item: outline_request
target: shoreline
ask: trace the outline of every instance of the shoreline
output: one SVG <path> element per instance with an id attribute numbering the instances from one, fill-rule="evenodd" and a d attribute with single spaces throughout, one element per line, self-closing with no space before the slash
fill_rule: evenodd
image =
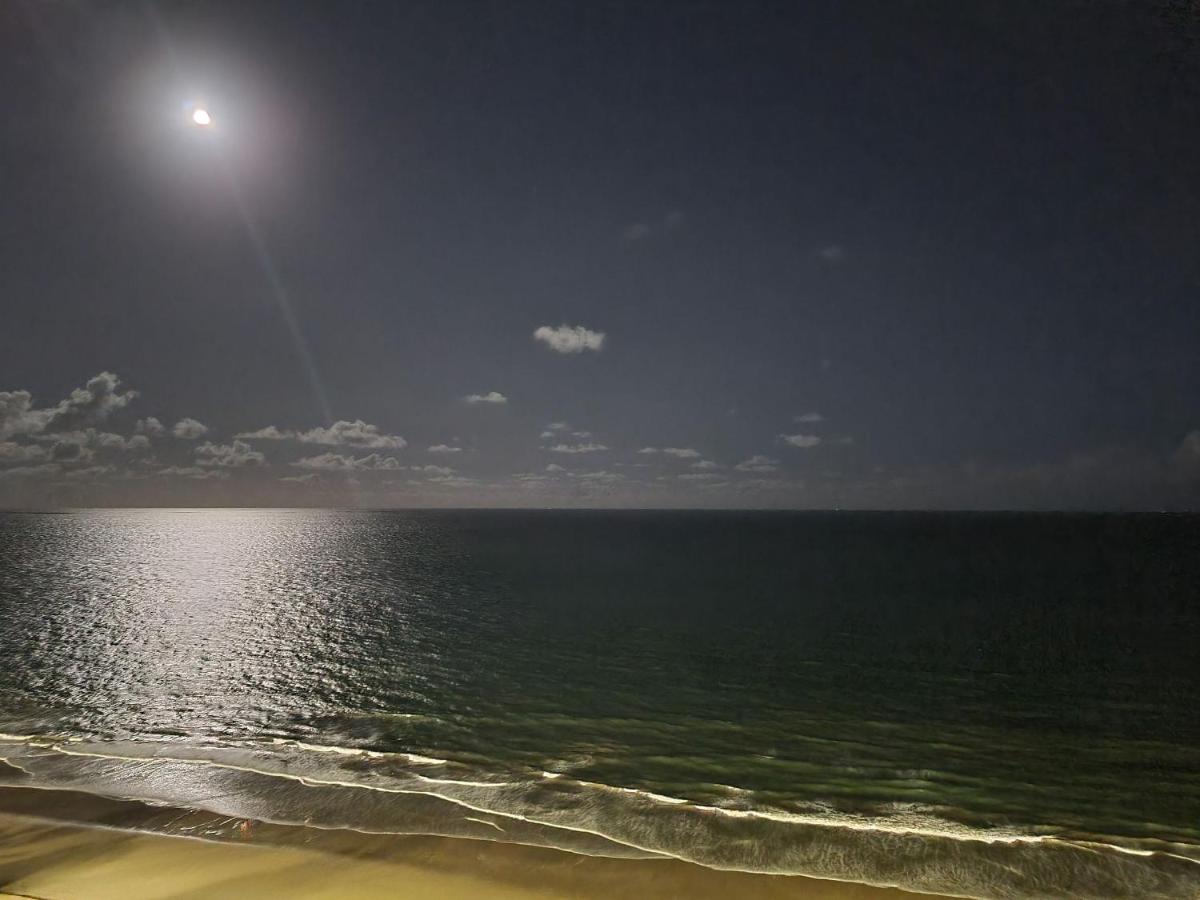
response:
<path id="1" fill-rule="evenodd" d="M 524 900 L 553 897 L 617 900 L 687 896 L 695 900 L 735 896 L 755 900 L 915 900 L 936 895 L 793 875 L 767 875 L 720 871 L 673 859 L 614 859 L 509 843 L 461 838 L 385 835 L 253 822 L 189 809 L 152 806 L 73 791 L 0 787 L 0 895 L 31 896 L 48 900 L 229 896 L 330 898 L 337 897 L 434 896 L 449 899 Z"/>

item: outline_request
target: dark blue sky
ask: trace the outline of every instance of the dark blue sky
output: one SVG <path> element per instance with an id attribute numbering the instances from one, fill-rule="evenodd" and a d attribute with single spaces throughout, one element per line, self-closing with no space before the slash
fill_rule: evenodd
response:
<path id="1" fill-rule="evenodd" d="M 8 87 L 0 147 L 0 504 L 130 503 L 1191 508 L 1200 496 L 1200 139 L 1200 21 L 1185 3 L 409 3 L 81 3 L 22 0 L 0 10 L 0 80 Z M 213 114 L 208 130 L 188 122 L 197 102 Z"/>

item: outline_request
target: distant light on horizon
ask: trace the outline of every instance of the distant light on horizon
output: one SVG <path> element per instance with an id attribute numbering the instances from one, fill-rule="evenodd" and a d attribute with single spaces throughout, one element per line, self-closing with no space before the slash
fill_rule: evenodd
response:
<path id="1" fill-rule="evenodd" d="M 193 123 L 199 126 L 206 127 L 212 124 L 212 120 L 210 114 L 205 108 L 196 108 L 191 114 L 191 118 Z"/>

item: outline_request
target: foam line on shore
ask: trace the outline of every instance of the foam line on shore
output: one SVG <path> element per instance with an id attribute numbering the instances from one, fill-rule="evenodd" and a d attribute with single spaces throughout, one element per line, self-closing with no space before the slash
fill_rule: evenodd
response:
<path id="1" fill-rule="evenodd" d="M 374 829 L 344 822 L 345 813 L 312 801 L 326 821 L 298 821 L 255 812 L 250 817 L 281 825 L 303 824 L 323 830 L 343 829 L 368 834 L 427 834 L 548 847 L 585 856 L 628 855 L 617 848 L 648 858 L 669 858 L 719 871 L 753 874 L 791 874 L 945 894 L 946 871 L 936 841 L 947 840 L 958 845 L 952 866 L 978 865 L 993 875 L 1010 864 L 1012 850 L 985 852 L 983 847 L 1047 847 L 1053 854 L 1031 864 L 1057 878 L 1071 874 L 1058 865 L 1092 859 L 1087 866 L 1097 884 L 1161 885 L 1187 882 L 1200 859 L 1166 850 L 1175 844 L 1149 850 L 1084 838 L 980 829 L 934 818 L 923 811 L 908 810 L 891 821 L 847 813 L 810 814 L 758 809 L 728 809 L 643 790 L 573 779 L 559 773 L 543 772 L 529 781 L 473 781 L 439 778 L 413 770 L 458 765 L 432 757 L 280 740 L 199 745 L 122 742 L 120 747 L 147 748 L 150 753 L 117 752 L 101 743 L 6 735 L 2 739 L 27 751 L 10 754 L 30 765 L 17 767 L 29 775 L 32 788 L 77 790 L 157 804 L 177 802 L 165 797 L 101 789 L 95 777 L 126 789 L 143 776 L 130 767 L 155 764 L 217 769 L 257 777 L 283 780 L 309 788 L 347 789 L 426 798 L 470 812 L 534 827 L 514 834 L 496 823 L 465 814 L 461 819 L 497 830 L 498 835 L 464 834 L 417 809 L 417 822 L 433 821 L 436 831 Z M 287 772 L 217 757 L 223 754 L 275 759 L 282 765 L 313 765 L 320 755 L 402 762 L 407 767 L 397 772 L 372 767 L 372 776 L 409 783 L 377 784 L 332 776 L 328 771 Z M 53 785 L 54 768 L 40 773 L 33 759 L 85 759 L 116 765 L 111 769 L 67 771 L 65 777 L 91 783 L 91 788 L 70 784 Z M 913 859 L 918 867 L 912 883 L 893 879 L 900 859 Z M 801 826 L 797 832 L 765 831 L 758 825 L 729 831 L 738 822 Z M 960 895 L 988 900 L 986 877 L 973 886 L 963 883 Z M 490 790 L 523 809 L 497 809 L 479 795 Z M 641 805 L 598 804 L 591 792 L 639 800 Z M 573 834 L 598 839 L 601 843 L 575 845 L 553 835 Z M 1149 869 L 1133 868 L 1104 853 L 1144 860 Z M 868 844 L 845 843 L 849 832 L 870 835 Z M 274 807 L 278 813 L 290 802 L 306 808 L 310 801 L 293 797 Z M 729 850 L 748 840 L 755 852 L 739 855 Z M 1176 897 L 1156 887 L 1142 896 Z M 193 798 L 191 805 L 222 814 Z M 279 755 L 280 748 L 298 752 L 297 756 Z M 244 797 L 262 796 L 248 787 Z M 676 809 L 684 818 L 662 815 Z M 589 818 L 597 827 L 589 827 L 578 819 Z M 414 822 L 404 806 L 396 809 Z M 549 818 L 535 809 L 540 801 Z M 1026 877 L 1013 869 L 1015 880 Z"/>

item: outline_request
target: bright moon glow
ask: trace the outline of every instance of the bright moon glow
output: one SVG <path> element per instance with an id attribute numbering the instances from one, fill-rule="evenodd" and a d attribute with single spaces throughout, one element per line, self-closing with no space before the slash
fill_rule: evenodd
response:
<path id="1" fill-rule="evenodd" d="M 197 108 L 192 113 L 191 117 L 193 122 L 197 125 L 202 126 L 206 126 L 210 125 L 212 120 L 208 111 L 202 108 Z"/>

